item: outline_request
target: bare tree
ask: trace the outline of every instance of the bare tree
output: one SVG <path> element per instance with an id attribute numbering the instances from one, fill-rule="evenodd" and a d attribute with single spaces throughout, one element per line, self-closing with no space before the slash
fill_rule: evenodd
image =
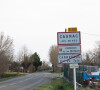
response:
<path id="1" fill-rule="evenodd" d="M 49 55 L 50 61 L 52 65 L 53 69 L 53 71 L 57 71 L 58 58 L 56 57 L 58 57 L 57 46 L 56 45 L 52 45 L 49 50 Z"/>
<path id="2" fill-rule="evenodd" d="M 100 66 L 100 41 L 98 41 L 97 43 L 96 41 L 95 49 L 92 51 L 88 51 L 86 54 L 84 59 L 83 59 L 81 64 L 88 65 L 90 65 L 97 66 L 95 65 Z"/>
<path id="3" fill-rule="evenodd" d="M 94 51 L 95 59 L 94 57 L 95 64 L 100 66 L 100 41 L 98 41 L 97 43 L 96 41 L 96 46 L 94 50 Z"/>
<path id="4" fill-rule="evenodd" d="M 13 41 L 9 36 L 5 37 L 3 32 L 2 34 L 1 32 L 0 37 L 0 72 L 3 72 L 7 71 L 8 67 L 9 69 L 9 62 L 13 60 L 13 49 L 14 51 L 13 46 Z"/>
<path id="5" fill-rule="evenodd" d="M 17 60 L 21 63 L 20 66 L 23 66 L 25 72 L 27 72 L 27 69 L 29 65 L 28 66 L 29 62 L 30 55 L 28 54 L 28 50 L 26 46 L 23 46 L 21 50 L 19 51 L 17 56 Z"/>
<path id="6" fill-rule="evenodd" d="M 85 52 L 87 53 L 82 55 L 83 57 L 82 59 L 82 63 L 80 64 L 85 65 L 93 65 L 91 66 L 96 65 L 94 64 L 95 62 L 94 58 L 95 60 L 95 55 L 93 51 L 87 51 L 89 52 Z"/>

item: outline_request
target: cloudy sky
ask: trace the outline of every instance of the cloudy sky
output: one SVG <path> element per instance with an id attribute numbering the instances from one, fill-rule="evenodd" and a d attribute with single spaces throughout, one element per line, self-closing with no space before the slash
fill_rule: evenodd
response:
<path id="1" fill-rule="evenodd" d="M 95 41 L 99 41 L 100 39 L 100 0 L 0 0 L 0 32 L 4 32 L 6 34 L 4 35 L 9 35 L 12 39 L 13 37 L 15 48 L 15 52 L 18 52 L 23 45 L 27 46 L 29 50 L 31 50 L 34 54 L 34 52 L 38 52 L 42 60 L 44 60 L 42 59 L 48 60 L 48 52 L 51 45 L 57 44 L 57 32 L 61 32 L 65 30 L 65 28 L 72 27 L 77 27 L 79 32 L 80 31 L 81 31 L 82 45 L 82 51 L 85 52 L 88 50 L 92 50 L 95 46 Z"/>

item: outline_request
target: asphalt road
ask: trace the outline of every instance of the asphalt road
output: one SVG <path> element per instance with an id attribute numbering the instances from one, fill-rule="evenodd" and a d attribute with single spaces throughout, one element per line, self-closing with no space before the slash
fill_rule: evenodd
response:
<path id="1" fill-rule="evenodd" d="M 56 75 L 51 73 L 45 72 L 36 72 L 38 73 L 29 74 L 25 76 L 11 79 L 4 81 L 0 82 L 0 90 L 34 90 L 34 88 L 38 87 L 46 83 L 50 82 L 51 78 L 58 76 Z"/>

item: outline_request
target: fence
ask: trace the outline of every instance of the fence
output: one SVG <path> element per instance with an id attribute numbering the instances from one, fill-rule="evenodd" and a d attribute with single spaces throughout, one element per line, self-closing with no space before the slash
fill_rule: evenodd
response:
<path id="1" fill-rule="evenodd" d="M 81 84 L 83 83 L 83 72 L 86 72 L 87 74 L 91 74 L 91 72 L 94 72 L 99 70 L 99 66 L 91 66 L 83 65 L 79 65 L 79 68 L 76 69 L 76 81 Z M 69 66 L 70 65 L 64 64 L 64 76 L 68 79 L 70 80 L 68 81 L 73 81 L 73 69 L 70 69 Z"/>

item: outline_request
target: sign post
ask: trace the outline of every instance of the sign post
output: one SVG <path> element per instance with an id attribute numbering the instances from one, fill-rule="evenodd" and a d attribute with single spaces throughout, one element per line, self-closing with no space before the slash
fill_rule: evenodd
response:
<path id="1" fill-rule="evenodd" d="M 76 90 L 76 68 L 73 68 L 73 72 L 74 84 L 74 90 Z"/>
<path id="2" fill-rule="evenodd" d="M 79 64 L 70 64 L 70 68 L 73 68 L 73 72 L 74 84 L 74 90 L 76 90 L 76 68 L 80 67 L 77 65 Z"/>
<path id="3" fill-rule="evenodd" d="M 62 77 L 61 73 L 62 63 L 60 64 L 59 62 L 57 66 L 59 67 L 59 77 Z"/>
<path id="4" fill-rule="evenodd" d="M 78 63 L 82 62 L 81 61 L 81 43 L 80 32 L 76 30 L 78 29 L 76 28 L 68 28 L 68 32 L 64 31 L 66 32 L 59 32 L 57 33 L 57 37 L 58 51 L 58 62 L 59 64 L 64 63 L 70 64 L 70 68 L 74 69 L 73 70 L 74 85 L 74 90 L 76 90 L 76 68 L 80 67 L 78 65 Z"/>

